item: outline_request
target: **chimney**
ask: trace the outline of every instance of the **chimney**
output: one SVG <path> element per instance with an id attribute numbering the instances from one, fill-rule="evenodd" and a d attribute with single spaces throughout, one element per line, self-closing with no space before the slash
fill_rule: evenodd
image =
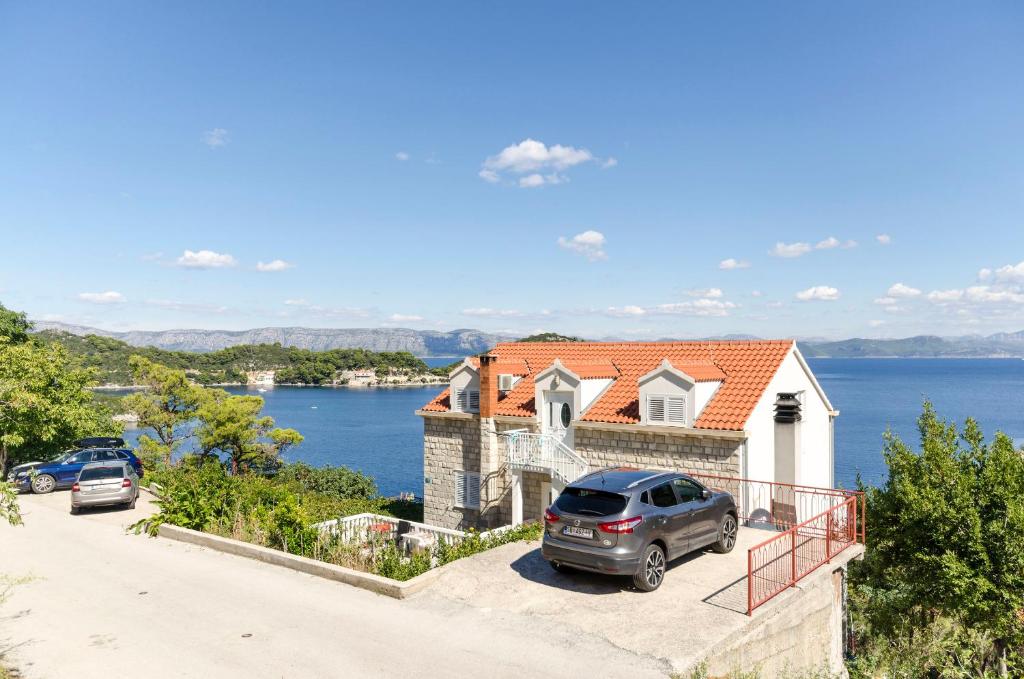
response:
<path id="1" fill-rule="evenodd" d="M 497 356 L 493 354 L 484 354 L 479 357 L 480 366 L 479 373 L 480 399 L 479 414 L 481 418 L 493 418 L 498 402 L 498 375 L 496 371 Z"/>

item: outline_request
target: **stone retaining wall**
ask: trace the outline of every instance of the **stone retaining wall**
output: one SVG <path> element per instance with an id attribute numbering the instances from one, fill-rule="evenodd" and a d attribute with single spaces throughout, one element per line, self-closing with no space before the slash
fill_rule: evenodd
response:
<path id="1" fill-rule="evenodd" d="M 592 469 L 623 465 L 641 468 L 665 469 L 734 476 L 740 476 L 740 450 L 742 442 L 737 440 L 695 436 L 691 434 L 671 434 L 606 430 L 576 425 L 575 430 L 575 452 L 586 460 Z"/>

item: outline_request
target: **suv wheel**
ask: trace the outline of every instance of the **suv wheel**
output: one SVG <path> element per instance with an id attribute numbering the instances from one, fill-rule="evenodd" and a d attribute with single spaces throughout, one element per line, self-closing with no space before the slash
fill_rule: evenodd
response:
<path id="1" fill-rule="evenodd" d="M 664 578 L 666 563 L 664 551 L 657 544 L 651 544 L 644 550 L 639 567 L 633 578 L 633 582 L 637 589 L 647 592 L 656 590 L 661 584 Z"/>
<path id="2" fill-rule="evenodd" d="M 56 483 L 53 476 L 46 474 L 39 474 L 31 481 L 31 487 L 34 493 L 39 494 L 44 494 L 52 492 L 56 488 Z"/>
<path id="3" fill-rule="evenodd" d="M 719 530 L 719 537 L 716 543 L 712 547 L 715 552 L 724 554 L 730 552 L 735 545 L 738 532 L 738 525 L 735 517 L 731 514 L 727 514 L 723 520 Z"/>

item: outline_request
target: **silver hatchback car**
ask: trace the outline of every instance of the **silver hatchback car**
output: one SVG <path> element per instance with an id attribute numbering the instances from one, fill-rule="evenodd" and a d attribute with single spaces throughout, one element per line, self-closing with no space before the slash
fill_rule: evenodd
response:
<path id="1" fill-rule="evenodd" d="M 545 531 L 542 544 L 542 555 L 557 570 L 573 569 L 632 576 L 634 585 L 642 591 L 653 591 L 661 585 L 668 561 L 709 545 L 715 552 L 726 553 L 733 549 L 738 535 L 738 516 L 735 502 L 729 493 L 710 490 L 686 474 L 621 468 L 613 468 L 592 473 L 570 484 L 545 513 Z"/>
<path id="2" fill-rule="evenodd" d="M 83 467 L 71 489 L 71 513 L 76 514 L 84 507 L 115 505 L 123 505 L 129 508 L 134 508 L 139 494 L 139 478 L 130 462 L 95 462 L 87 464 Z"/>

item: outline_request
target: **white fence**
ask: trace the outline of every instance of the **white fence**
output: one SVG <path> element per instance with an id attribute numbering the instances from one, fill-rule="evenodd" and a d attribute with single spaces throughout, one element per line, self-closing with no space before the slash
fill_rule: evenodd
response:
<path id="1" fill-rule="evenodd" d="M 557 438 L 549 434 L 532 433 L 526 430 L 513 430 L 501 434 L 506 440 L 509 467 L 523 469 L 549 471 L 553 477 L 566 484 L 571 483 L 588 472 L 588 463 Z"/>
<path id="2" fill-rule="evenodd" d="M 323 522 L 315 525 L 319 529 L 337 535 L 345 542 L 366 542 L 372 537 L 393 541 L 398 538 L 399 523 L 408 524 L 408 533 L 429 537 L 435 544 L 442 542 L 452 545 L 457 544 L 470 534 L 461 530 L 448 529 L 418 522 L 370 513 L 364 513 Z M 499 534 L 511 528 L 510 525 L 480 533 L 481 537 Z"/>

